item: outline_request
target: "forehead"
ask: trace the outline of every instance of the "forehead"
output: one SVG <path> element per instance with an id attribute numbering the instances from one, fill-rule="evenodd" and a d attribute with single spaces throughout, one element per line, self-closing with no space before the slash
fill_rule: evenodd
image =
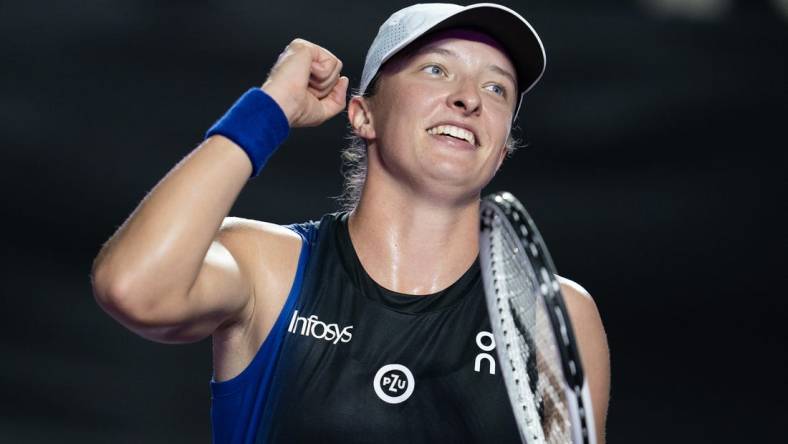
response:
<path id="1" fill-rule="evenodd" d="M 421 37 L 408 45 L 383 64 L 366 90 L 365 95 L 370 96 L 377 95 L 384 78 L 388 77 L 404 70 L 416 59 L 425 54 L 448 51 L 455 56 L 459 56 L 467 63 L 475 63 L 481 65 L 485 68 L 502 74 L 513 82 L 515 90 L 519 89 L 517 73 L 512 60 L 503 46 L 497 40 L 485 33 L 477 30 L 465 28 L 454 28 L 431 33 Z"/>
<path id="2" fill-rule="evenodd" d="M 495 39 L 482 31 L 466 28 L 454 28 L 428 34 L 418 39 L 397 54 L 392 60 L 398 59 L 402 62 L 429 51 L 443 46 L 460 45 L 467 42 L 481 43 L 481 45 L 472 45 L 476 50 L 472 53 L 461 53 L 469 58 L 475 58 L 484 57 L 510 70 L 515 74 L 513 62 L 502 45 Z"/>

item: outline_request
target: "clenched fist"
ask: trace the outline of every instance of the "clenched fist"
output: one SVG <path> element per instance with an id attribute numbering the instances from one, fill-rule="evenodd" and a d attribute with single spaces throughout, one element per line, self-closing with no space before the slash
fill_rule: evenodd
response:
<path id="1" fill-rule="evenodd" d="M 349 79 L 340 75 L 343 63 L 328 50 L 303 39 L 295 39 L 282 52 L 262 87 L 280 106 L 287 117 L 291 127 L 299 127 L 316 126 L 343 110 L 346 105 L 346 95 Z"/>

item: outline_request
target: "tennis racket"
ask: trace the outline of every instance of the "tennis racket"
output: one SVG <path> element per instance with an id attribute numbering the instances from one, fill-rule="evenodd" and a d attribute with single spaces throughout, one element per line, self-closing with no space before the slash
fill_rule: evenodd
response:
<path id="1" fill-rule="evenodd" d="M 522 204 L 509 192 L 498 192 L 482 199 L 480 211 L 480 260 L 487 304 L 497 351 L 505 384 L 522 440 L 528 444 L 559 443 L 596 443 L 595 431 L 589 390 L 580 359 L 579 352 L 552 261 L 542 238 Z"/>

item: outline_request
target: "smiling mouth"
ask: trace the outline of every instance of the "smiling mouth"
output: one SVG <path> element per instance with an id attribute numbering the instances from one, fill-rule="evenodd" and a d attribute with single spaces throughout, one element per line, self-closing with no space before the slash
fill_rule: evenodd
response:
<path id="1" fill-rule="evenodd" d="M 462 128 L 451 125 L 438 125 L 427 130 L 427 133 L 433 135 L 442 135 L 465 141 L 474 146 L 476 146 L 476 140 L 474 135 L 472 132 Z"/>

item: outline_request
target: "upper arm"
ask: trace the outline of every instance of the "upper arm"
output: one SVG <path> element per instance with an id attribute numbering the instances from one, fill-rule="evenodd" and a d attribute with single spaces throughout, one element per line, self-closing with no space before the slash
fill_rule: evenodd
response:
<path id="1" fill-rule="evenodd" d="M 168 305 L 157 307 L 158 319 L 136 332 L 150 339 L 170 343 L 192 342 L 205 338 L 221 328 L 239 323 L 250 322 L 256 309 L 264 308 L 263 312 L 272 311 L 277 304 L 269 298 L 277 293 L 288 277 L 280 264 L 292 262 L 284 259 L 292 255 L 293 246 L 300 245 L 300 237 L 286 228 L 273 224 L 228 216 L 223 222 L 208 250 L 195 280 L 187 294 L 169 300 Z"/>
<path id="2" fill-rule="evenodd" d="M 592 399 L 592 405 L 598 439 L 600 443 L 604 443 L 604 432 L 609 398 L 610 382 L 610 360 L 607 339 L 600 315 L 594 301 L 585 289 L 571 280 L 559 277 L 562 292 L 571 320 L 576 339 L 580 350 L 582 365 L 587 378 Z"/>

